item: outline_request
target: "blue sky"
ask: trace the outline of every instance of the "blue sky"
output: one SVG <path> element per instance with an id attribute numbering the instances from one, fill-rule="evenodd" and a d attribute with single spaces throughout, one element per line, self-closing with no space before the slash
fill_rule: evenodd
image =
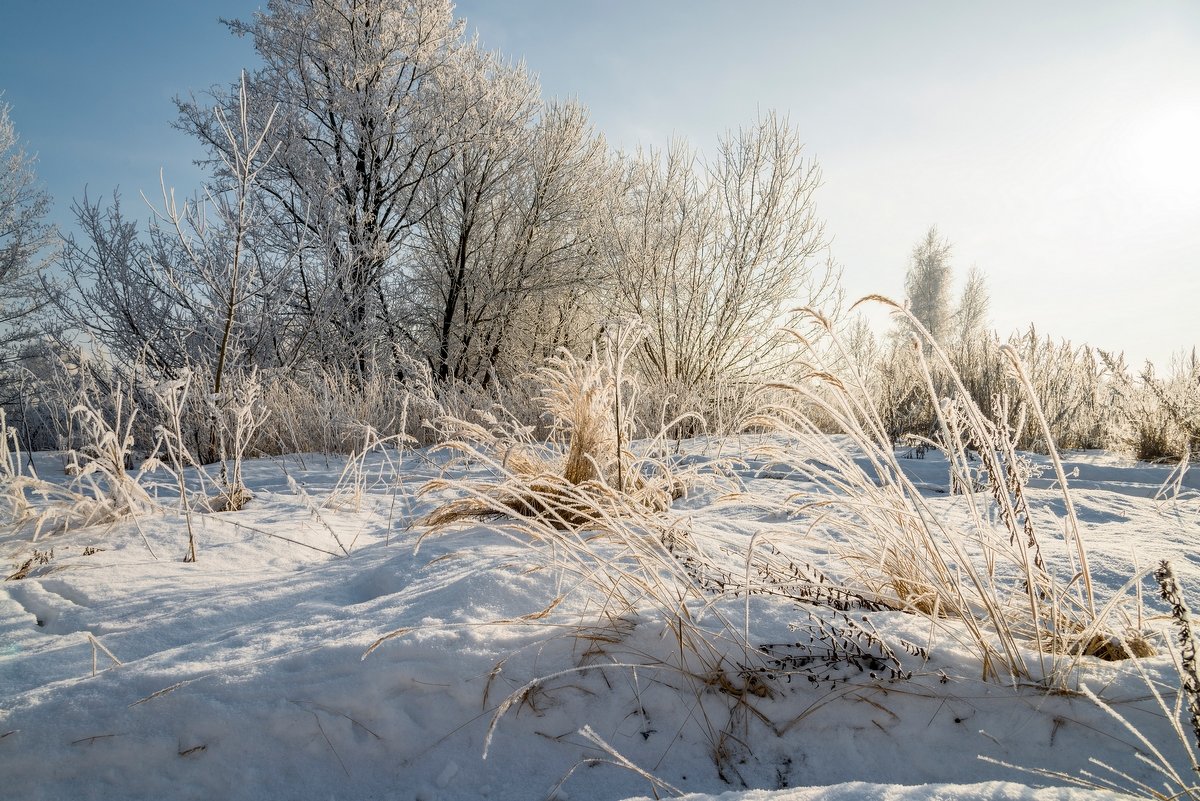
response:
<path id="1" fill-rule="evenodd" d="M 824 170 L 825 184 L 816 198 L 851 293 L 901 294 L 907 253 L 931 223 L 953 242 L 957 274 L 976 264 L 988 274 L 993 298 L 992 323 L 1005 333 L 1034 322 L 1042 331 L 1165 363 L 1172 352 L 1200 341 L 1193 308 L 1200 291 L 1200 3 L 854 3 L 585 0 L 464 0 L 456 7 L 487 46 L 528 62 L 548 96 L 579 98 L 614 146 L 663 145 L 676 135 L 710 148 L 720 134 L 772 108 L 788 114 Z M 230 36 L 216 18 L 248 16 L 260 3 L 235 0 L 183 3 L 143 0 L 0 0 L 0 85 L 27 146 L 40 154 L 39 174 L 56 199 L 59 220 L 86 184 L 94 196 L 120 186 L 128 208 L 157 193 L 160 166 L 171 184 L 188 191 L 199 181 L 194 143 L 171 129 L 173 95 L 232 80 L 255 59 L 250 43 Z"/>

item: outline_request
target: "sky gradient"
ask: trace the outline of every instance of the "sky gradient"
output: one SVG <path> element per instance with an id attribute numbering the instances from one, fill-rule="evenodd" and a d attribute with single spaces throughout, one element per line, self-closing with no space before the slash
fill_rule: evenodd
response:
<path id="1" fill-rule="evenodd" d="M 787 114 L 823 170 L 824 183 L 816 199 L 851 296 L 877 292 L 900 297 L 909 251 L 933 223 L 953 244 L 956 276 L 975 264 L 987 274 L 992 297 L 991 323 L 1004 334 L 1035 323 L 1040 331 L 1167 364 L 1171 354 L 1200 341 L 1194 308 L 1200 293 L 1200 2 L 1116 3 L 860 3 L 513 0 L 463 0 L 456 8 L 487 47 L 524 61 L 540 76 L 545 96 L 576 98 L 589 108 L 596 125 L 616 147 L 662 146 L 678 135 L 703 148 L 770 108 Z M 256 60 L 250 42 L 231 37 L 216 18 L 249 16 L 260 4 L 249 0 L 209 0 L 194 4 L 141 0 L 103 2 L 0 0 L 0 87 L 27 148 L 39 154 L 38 172 L 56 200 L 56 220 L 65 223 L 73 196 L 107 194 L 119 185 L 129 211 L 143 208 L 138 191 L 157 196 L 160 167 L 168 183 L 189 192 L 202 176 L 189 162 L 200 154 L 195 144 L 172 128 L 173 96 L 231 81 Z"/>

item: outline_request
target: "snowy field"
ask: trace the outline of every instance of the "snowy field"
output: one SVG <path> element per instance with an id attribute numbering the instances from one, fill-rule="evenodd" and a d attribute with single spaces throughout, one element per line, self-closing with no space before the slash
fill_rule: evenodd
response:
<path id="1" fill-rule="evenodd" d="M 1153 697 L 1177 704 L 1178 677 L 1169 653 L 1124 663 L 1082 658 L 1071 689 L 1050 693 L 1036 686 L 984 681 L 978 659 L 922 616 L 882 610 L 860 616 L 903 660 L 902 676 L 851 663 L 782 667 L 771 690 L 739 697 L 660 667 L 677 643 L 655 615 L 596 621 L 597 600 L 563 585 L 563 575 L 501 520 L 470 523 L 421 542 L 418 521 L 448 495 L 416 492 L 446 470 L 445 456 L 419 451 L 370 456 L 359 481 L 340 480 L 345 460 L 317 455 L 253 461 L 245 467 L 254 498 L 241 512 L 190 515 L 199 550 L 198 562 L 183 563 L 189 522 L 162 486 L 162 510 L 118 523 L 32 538 L 27 527 L 0 540 L 5 575 L 15 573 L 36 551 L 53 556 L 0 585 L 0 785 L 5 799 L 615 799 L 672 795 L 747 801 L 1118 798 L 1118 794 L 1069 787 L 1067 779 L 1013 768 L 1100 776 L 1135 794 L 1140 781 L 1165 794 L 1154 749 L 1190 782 L 1190 759 Z M 1160 490 L 1172 469 L 1088 452 L 1066 456 L 1079 519 L 1103 599 L 1120 589 L 1134 572 L 1170 558 L 1194 602 L 1200 602 L 1200 484 L 1191 472 L 1165 497 Z M 689 459 L 702 471 L 709 462 L 725 484 L 696 488 L 666 511 L 696 537 L 733 545 L 767 529 L 832 577 L 843 572 L 810 526 L 757 501 L 811 491 L 801 477 L 749 457 L 747 442 L 697 443 Z M 689 611 L 698 617 L 743 614 L 753 642 L 784 644 L 798 638 L 791 626 L 819 614 L 836 626 L 838 613 L 781 598 L 757 597 Z M 952 521 L 962 516 L 962 497 L 947 493 L 946 462 L 933 455 L 904 462 L 932 506 Z M 1032 481 L 1029 497 L 1049 523 L 1062 512 L 1061 495 L 1044 476 Z M 1144 578 L 1148 629 L 1168 629 L 1151 577 Z M 38 455 L 41 474 L 54 475 L 56 456 Z M 1107 711 L 1082 692 L 1084 686 L 1105 700 Z"/>

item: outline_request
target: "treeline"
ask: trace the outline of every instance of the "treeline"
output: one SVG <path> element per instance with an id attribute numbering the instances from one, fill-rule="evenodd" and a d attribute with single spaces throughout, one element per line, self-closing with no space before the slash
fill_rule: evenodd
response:
<path id="1" fill-rule="evenodd" d="M 517 374 L 559 348 L 583 348 L 606 318 L 639 315 L 650 329 L 638 364 L 658 380 L 690 386 L 721 376 L 751 374 L 786 303 L 830 285 L 829 267 L 816 258 L 824 245 L 811 200 L 820 175 L 786 120 L 771 115 L 725 138 L 715 156 L 702 160 L 682 142 L 665 152 L 613 153 L 593 130 L 584 108 L 544 100 L 528 72 L 466 38 L 447 1 L 322 2 L 274 2 L 251 23 L 231 22 L 232 32 L 251 37 L 266 66 L 229 88 L 213 90 L 210 103 L 183 99 L 178 124 L 206 146 L 214 181 L 204 197 L 186 203 L 166 197 L 150 230 L 140 232 L 116 202 L 84 201 L 75 208 L 84 236 L 68 242 L 63 262 L 74 282 L 69 309 L 123 366 L 141 361 L 168 376 L 185 365 L 229 366 L 300 370 L 342 366 L 361 380 L 380 372 L 402 375 L 407 361 L 417 359 L 438 380 L 480 385 Z"/>

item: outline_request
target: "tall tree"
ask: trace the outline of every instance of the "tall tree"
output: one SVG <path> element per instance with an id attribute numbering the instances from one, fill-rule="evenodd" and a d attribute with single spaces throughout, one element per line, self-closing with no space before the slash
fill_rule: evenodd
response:
<path id="1" fill-rule="evenodd" d="M 40 188 L 34 169 L 35 160 L 22 147 L 7 104 L 0 104 L 0 367 L 17 357 L 17 348 L 34 334 L 30 325 L 32 317 L 47 301 L 39 275 L 49 258 L 51 247 L 56 239 L 55 229 L 44 221 L 50 205 L 49 195 Z"/>
<path id="2" fill-rule="evenodd" d="M 966 343 L 983 333 L 986 328 L 990 301 L 985 274 L 977 267 L 973 266 L 968 273 L 954 316 L 955 335 L 960 343 Z"/>
<path id="3" fill-rule="evenodd" d="M 593 272 L 587 222 L 597 204 L 607 161 L 603 142 L 592 134 L 585 112 L 576 105 L 543 105 L 536 83 L 520 68 L 505 64 L 494 54 L 477 51 L 460 60 L 462 123 L 468 129 L 454 137 L 450 161 L 425 187 L 430 212 L 417 229 L 415 269 L 409 283 L 413 309 L 407 316 L 418 327 L 414 337 L 423 342 L 432 371 L 439 379 L 485 380 L 501 361 L 511 360 L 522 346 L 535 348 L 553 333 L 523 327 L 533 306 L 545 314 L 557 293 L 586 283 Z"/>
<path id="4" fill-rule="evenodd" d="M 236 35 L 250 35 L 265 65 L 247 80 L 251 112 L 261 117 L 278 108 L 274 129 L 280 148 L 257 180 L 271 202 L 277 232 L 304 250 L 295 296 L 303 311 L 324 321 L 323 355 L 347 355 L 360 372 L 369 369 L 381 345 L 402 337 L 390 286 L 399 273 L 398 255 L 409 233 L 431 211 L 422 194 L 425 182 L 447 165 L 456 121 L 446 117 L 462 110 L 460 104 L 444 102 L 446 94 L 455 90 L 449 64 L 468 48 L 448 0 L 273 0 L 252 20 L 227 23 Z M 228 161 L 228 142 L 211 116 L 195 100 L 179 103 L 180 126 L 202 140 L 214 153 Z M 218 91 L 215 102 L 231 109 L 237 100 L 234 92 Z"/>
<path id="5" fill-rule="evenodd" d="M 952 318 L 950 302 L 952 271 L 950 260 L 951 244 L 940 236 L 935 226 L 929 229 L 923 239 L 913 249 L 905 279 L 905 288 L 907 303 L 912 314 L 929 332 L 935 340 L 941 341 L 950 333 Z"/>

